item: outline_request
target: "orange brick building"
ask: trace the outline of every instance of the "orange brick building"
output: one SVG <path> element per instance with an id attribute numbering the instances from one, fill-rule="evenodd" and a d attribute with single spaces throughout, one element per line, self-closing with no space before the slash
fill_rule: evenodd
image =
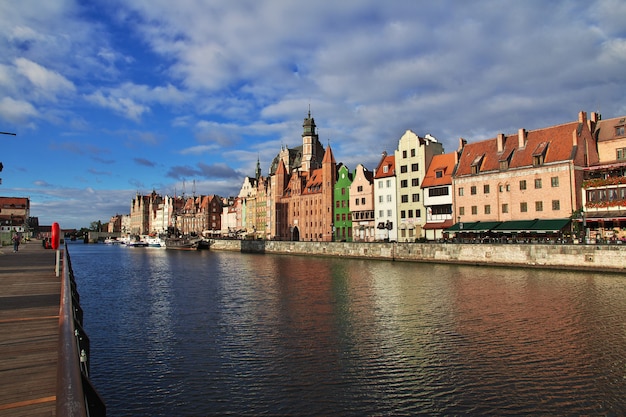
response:
<path id="1" fill-rule="evenodd" d="M 453 180 L 454 198 L 454 214 L 457 222 L 499 222 L 517 220 L 550 219 L 566 219 L 582 206 L 583 168 L 598 162 L 596 141 L 592 134 L 598 116 L 594 113 L 589 121 L 585 112 L 580 112 L 577 121 L 530 131 L 521 128 L 516 135 L 498 134 L 496 138 L 464 145 Z"/>

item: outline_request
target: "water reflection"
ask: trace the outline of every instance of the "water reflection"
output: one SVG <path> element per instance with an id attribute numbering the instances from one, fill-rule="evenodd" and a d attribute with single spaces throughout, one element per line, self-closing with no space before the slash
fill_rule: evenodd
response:
<path id="1" fill-rule="evenodd" d="M 193 416 L 216 415 L 436 415 L 465 414 L 516 415 L 624 414 L 626 353 L 626 290 L 621 276 L 338 259 L 203 252 L 150 251 L 91 246 L 70 247 L 86 314 L 86 326 L 92 340 L 94 380 L 106 399 L 110 415 Z"/>

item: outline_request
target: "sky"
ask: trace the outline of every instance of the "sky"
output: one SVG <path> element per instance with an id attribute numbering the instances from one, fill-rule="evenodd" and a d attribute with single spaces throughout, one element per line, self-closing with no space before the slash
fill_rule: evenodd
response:
<path id="1" fill-rule="evenodd" d="M 0 131 L 17 135 L 0 135 L 2 170 L 0 196 L 30 197 L 32 214 L 43 226 L 58 222 L 62 229 L 88 227 L 94 221 L 108 222 L 112 215 L 129 213 L 133 196 L 155 191 L 163 195 L 217 194 L 224 197 L 237 195 L 245 176 L 254 176 L 258 160 L 264 176 L 281 146 L 301 146 L 302 123 L 310 108 L 323 146 L 331 145 L 335 159 L 353 170 L 360 162 L 373 171 L 383 151 L 394 152 L 403 133 L 409 129 L 421 136 L 431 134 L 443 144 L 446 153 L 456 150 L 461 136 L 471 142 L 495 137 L 499 133 L 516 133 L 519 128 L 535 129 L 576 120 L 580 111 L 599 111 L 604 119 L 626 115 L 626 2 L 621 0 L 548 2 L 543 0 L 512 1 L 332 0 L 299 1 L 275 0 L 79 0 L 3 0 L 0 9 Z"/>

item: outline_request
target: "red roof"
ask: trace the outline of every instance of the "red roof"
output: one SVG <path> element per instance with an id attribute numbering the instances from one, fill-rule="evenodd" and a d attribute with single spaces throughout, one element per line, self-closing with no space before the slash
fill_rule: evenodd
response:
<path id="1" fill-rule="evenodd" d="M 434 155 L 429 166 L 421 185 L 422 188 L 437 186 L 450 185 L 452 184 L 452 175 L 455 165 L 455 152 L 450 153 Z M 442 172 L 441 176 L 437 178 L 437 172 Z"/>
<path id="2" fill-rule="evenodd" d="M 382 178 L 391 177 L 395 176 L 395 159 L 394 155 L 387 155 L 385 152 L 375 172 L 374 178 L 377 179 Z"/>
<path id="3" fill-rule="evenodd" d="M 588 152 L 588 163 L 592 163 L 598 160 L 596 148 L 593 139 L 586 123 L 573 122 L 531 131 L 522 131 L 514 135 L 502 135 L 503 139 L 502 151 L 498 153 L 498 137 L 478 142 L 466 144 L 462 152 L 456 172 L 456 176 L 472 175 L 472 165 L 477 165 L 479 172 L 498 171 L 500 167 L 500 161 L 508 161 L 508 169 L 533 166 L 533 156 L 544 156 L 544 164 L 565 161 L 572 161 L 579 166 L 584 166 L 584 153 Z M 576 135 L 577 147 L 574 146 L 574 135 Z M 520 148 L 520 135 L 522 135 L 522 144 Z"/>

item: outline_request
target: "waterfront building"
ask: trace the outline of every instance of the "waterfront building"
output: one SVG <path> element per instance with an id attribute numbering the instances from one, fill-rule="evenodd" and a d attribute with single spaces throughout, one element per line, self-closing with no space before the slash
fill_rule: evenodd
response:
<path id="1" fill-rule="evenodd" d="M 454 152 L 438 155 L 434 155 L 427 170 L 421 186 L 424 194 L 424 204 L 426 211 L 426 222 L 423 228 L 426 239 L 437 240 L 443 238 L 443 231 L 454 224 L 453 216 L 452 199 L 452 176 L 458 160 L 459 152 Z"/>
<path id="2" fill-rule="evenodd" d="M 443 147 L 434 137 L 428 134 L 421 138 L 411 130 L 407 130 L 399 140 L 398 147 L 395 151 L 396 177 L 397 188 L 396 193 L 398 220 L 398 240 L 402 242 L 413 242 L 422 236 L 422 228 L 426 220 L 424 201 L 420 184 L 425 175 L 428 166 L 434 155 L 439 155 L 443 153 Z"/>
<path id="3" fill-rule="evenodd" d="M 140 195 L 138 192 L 131 202 L 130 215 L 131 219 L 129 233 L 135 235 L 142 235 L 150 233 L 150 225 L 151 213 L 158 209 L 157 208 L 161 201 L 162 197 L 153 190 L 151 194 L 147 195 Z"/>
<path id="4" fill-rule="evenodd" d="M 325 151 L 319 140 L 315 123 L 309 112 L 303 123 L 302 146 L 292 149 L 283 147 L 270 166 L 270 211 L 276 221 L 269 223 L 272 237 L 279 240 L 332 241 L 333 211 L 333 189 L 337 173 L 336 161 L 329 145 Z"/>
<path id="5" fill-rule="evenodd" d="M 245 231 L 246 234 L 252 234 L 255 228 L 256 220 L 256 208 L 257 186 L 258 180 L 254 177 L 245 177 L 242 186 L 238 195 L 238 198 L 240 202 L 241 214 L 241 229 Z"/>
<path id="6" fill-rule="evenodd" d="M 3 233 L 0 237 L 0 247 L 3 241 L 10 241 L 11 233 L 16 232 L 30 235 L 29 226 L 28 227 L 30 216 L 30 199 L 27 197 L 0 197 L 0 233 Z"/>
<path id="7" fill-rule="evenodd" d="M 375 232 L 374 200 L 373 173 L 365 168 L 362 164 L 358 164 L 355 170 L 349 192 L 350 204 L 349 206 L 352 220 L 353 236 L 353 241 L 369 242 L 374 241 L 376 237 Z"/>
<path id="8" fill-rule="evenodd" d="M 516 135 L 499 134 L 494 138 L 464 145 L 453 180 L 455 216 L 459 224 L 481 222 L 474 232 L 489 231 L 495 222 L 544 219 L 549 220 L 568 220 L 574 212 L 582 207 L 581 193 L 583 182 L 583 169 L 598 162 L 598 156 L 596 142 L 592 134 L 594 117 L 588 122 L 586 112 L 580 112 L 577 120 L 571 122 L 530 131 L 521 128 Z M 543 223 L 548 227 L 560 225 L 564 222 Z"/>
<path id="9" fill-rule="evenodd" d="M 124 217 L 118 214 L 116 215 L 111 217 L 109 223 L 108 221 L 107 232 L 110 233 L 120 233 L 122 229 L 122 217 Z"/>
<path id="10" fill-rule="evenodd" d="M 353 236 L 351 210 L 350 209 L 350 190 L 353 179 L 353 175 L 345 165 L 341 164 L 338 170 L 336 182 L 334 188 L 334 221 L 333 230 L 334 240 L 339 241 L 346 241 L 351 242 Z"/>
<path id="11" fill-rule="evenodd" d="M 376 240 L 386 240 L 397 241 L 397 220 L 396 187 L 396 173 L 395 156 L 383 152 L 382 157 L 374 173 L 374 210 L 376 229 Z"/>
<path id="12" fill-rule="evenodd" d="M 588 229 L 587 238 L 593 240 L 614 241 L 626 239 L 626 117 L 622 116 L 601 121 L 598 115 L 592 113 L 591 118 L 595 125 L 594 136 L 598 146 L 598 162 L 585 168 L 585 180 L 583 184 L 583 210 L 576 220 L 583 223 L 583 227 L 578 229 Z"/>
<path id="13" fill-rule="evenodd" d="M 177 216 L 178 226 L 183 235 L 199 235 L 208 236 L 219 235 L 221 228 L 221 217 L 222 211 L 221 198 L 215 195 L 202 195 L 187 198 L 184 206 Z"/>

